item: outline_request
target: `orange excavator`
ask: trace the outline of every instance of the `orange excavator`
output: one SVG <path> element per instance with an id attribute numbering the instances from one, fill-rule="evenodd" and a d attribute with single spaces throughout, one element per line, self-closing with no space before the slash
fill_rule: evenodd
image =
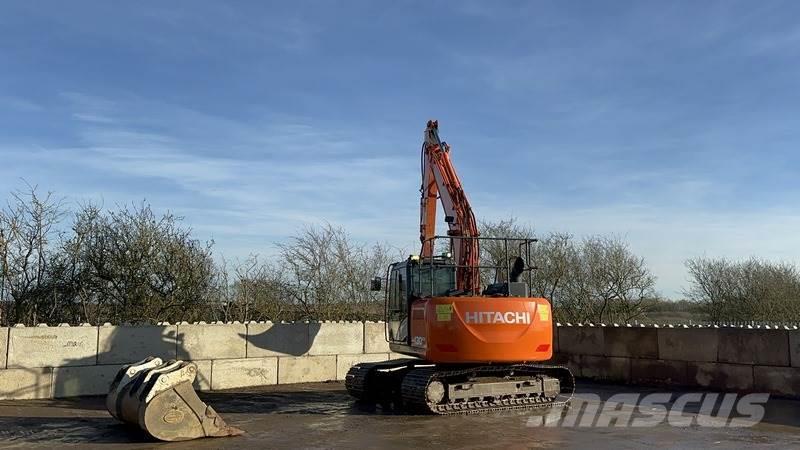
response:
<path id="1" fill-rule="evenodd" d="M 388 266 L 386 277 L 372 279 L 372 290 L 385 290 L 386 337 L 393 352 L 414 357 L 354 365 L 346 376 L 346 386 L 351 395 L 362 401 L 439 414 L 454 414 L 554 406 L 568 402 L 574 388 L 574 377 L 566 367 L 541 364 L 552 357 L 553 327 L 551 306 L 547 299 L 529 296 L 533 268 L 529 264 L 533 239 L 480 237 L 474 215 L 450 158 L 450 147 L 438 137 L 438 121 L 428 121 L 421 153 L 422 176 L 420 216 L 421 253 Z M 448 230 L 446 236 L 435 235 L 437 202 L 441 201 Z"/>

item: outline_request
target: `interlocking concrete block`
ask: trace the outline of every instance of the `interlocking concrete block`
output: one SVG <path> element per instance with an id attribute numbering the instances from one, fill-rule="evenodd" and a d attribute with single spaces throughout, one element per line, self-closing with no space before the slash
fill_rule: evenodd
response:
<path id="1" fill-rule="evenodd" d="M 97 351 L 98 327 L 77 326 L 75 327 L 33 327 L 11 328 L 9 336 L 8 367 L 13 368 L 54 367 L 95 365 L 97 361 Z"/>
<path id="2" fill-rule="evenodd" d="M 386 339 L 385 332 L 385 323 L 364 322 L 364 353 L 386 353 L 390 352 L 389 345 Z"/>
<path id="3" fill-rule="evenodd" d="M 7 365 L 8 344 L 9 328 L 0 327 L 0 369 L 5 369 Z"/>
<path id="4" fill-rule="evenodd" d="M 631 382 L 636 383 L 666 385 L 688 385 L 687 377 L 688 365 L 687 361 L 679 361 L 648 359 L 631 359 Z"/>
<path id="5" fill-rule="evenodd" d="M 327 355 L 325 356 L 279 357 L 278 364 L 278 383 L 282 384 L 312 382 L 317 382 L 335 380 L 337 367 L 336 359 L 336 355 Z"/>
<path id="6" fill-rule="evenodd" d="M 67 367 L 54 368 L 53 377 L 53 398 L 59 398 L 98 395 L 106 395 L 112 382 L 123 365 L 97 365 L 99 366 Z"/>
<path id="7" fill-rule="evenodd" d="M 754 390 L 758 392 L 767 392 L 788 397 L 800 397 L 800 368 L 792 367 L 754 366 Z"/>
<path id="8" fill-rule="evenodd" d="M 718 348 L 719 344 L 719 330 L 714 328 L 661 328 L 657 330 L 658 336 L 659 359 L 700 362 L 713 362 L 717 361 Z"/>
<path id="9" fill-rule="evenodd" d="M 336 380 L 344 380 L 347 373 L 352 366 L 361 363 L 380 362 L 389 360 L 389 353 L 377 353 L 375 354 L 340 355 L 337 355 L 337 371 Z"/>
<path id="10" fill-rule="evenodd" d="M 790 358 L 791 366 L 796 367 L 800 367 L 800 331 L 796 330 L 789 331 Z"/>
<path id="11" fill-rule="evenodd" d="M 232 359 L 220 360 L 216 360 L 212 362 L 212 381 L 211 386 L 212 390 L 225 389 L 269 385 L 277 384 L 278 380 L 278 361 L 277 357 L 265 357 L 261 358 Z"/>
<path id="12" fill-rule="evenodd" d="M 205 360 L 246 358 L 247 330 L 245 324 L 179 324 L 177 330 L 177 351 L 179 359 L 190 360 Z"/>
<path id="13" fill-rule="evenodd" d="M 155 356 L 168 360 L 177 358 L 177 325 L 167 326 L 99 326 L 98 357 L 98 364 L 121 364 L 137 362 L 149 356 Z"/>
<path id="14" fill-rule="evenodd" d="M 580 360 L 580 376 L 586 378 L 608 381 L 625 382 L 629 381 L 631 376 L 631 358 L 619 357 L 608 357 L 589 355 L 581 355 Z"/>
<path id="15" fill-rule="evenodd" d="M 10 369 L 0 370 L 0 400 L 35 399 L 45 399 L 51 397 L 52 389 L 52 368 L 22 368 L 20 369 Z"/>
<path id="16" fill-rule="evenodd" d="M 750 391 L 754 388 L 753 370 L 753 366 L 721 363 L 704 363 L 688 362 L 687 377 L 689 384 L 723 390 L 729 390 Z"/>
<path id="17" fill-rule="evenodd" d="M 654 328 L 628 327 L 603 327 L 604 339 L 604 355 L 609 356 L 635 358 L 658 358 L 658 338 L 657 333 L 658 329 Z"/>
<path id="18" fill-rule="evenodd" d="M 320 324 L 316 323 L 311 324 L 298 322 L 292 323 L 248 323 L 247 328 L 247 357 L 294 356 L 301 356 L 307 354 L 311 344 L 310 338 L 312 334 L 312 327 L 318 330 Z"/>
<path id="19" fill-rule="evenodd" d="M 353 354 L 362 353 L 364 348 L 364 334 L 363 323 L 357 322 L 324 322 L 310 325 L 319 325 L 318 331 L 315 337 L 311 339 L 311 345 L 309 351 L 309 355 L 322 355 Z"/>
<path id="20" fill-rule="evenodd" d="M 735 328 L 720 328 L 719 333 L 719 342 L 718 361 L 742 364 L 749 364 L 779 366 L 790 366 L 788 330 L 741 329 Z"/>
<path id="21" fill-rule="evenodd" d="M 559 344 L 559 352 L 563 353 L 581 355 L 591 355 L 602 356 L 604 352 L 604 337 L 603 328 L 599 327 L 561 327 L 558 334 Z"/>
<path id="22" fill-rule="evenodd" d="M 194 389 L 198 391 L 207 391 L 211 390 L 213 377 L 212 366 L 212 360 L 194 360 L 192 361 L 197 367 L 197 374 L 193 384 Z"/>

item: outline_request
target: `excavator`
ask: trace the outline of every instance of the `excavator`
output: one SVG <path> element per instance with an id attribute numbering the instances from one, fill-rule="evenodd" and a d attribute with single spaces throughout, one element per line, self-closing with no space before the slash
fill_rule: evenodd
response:
<path id="1" fill-rule="evenodd" d="M 450 158 L 450 147 L 438 137 L 438 121 L 428 121 L 421 153 L 422 179 L 420 213 L 421 253 L 387 267 L 387 276 L 371 279 L 371 290 L 384 291 L 386 338 L 392 351 L 409 357 L 380 362 L 355 364 L 346 375 L 345 385 L 351 395 L 363 402 L 443 415 L 558 406 L 568 402 L 574 389 L 574 379 L 568 368 L 542 364 L 552 357 L 553 328 L 551 306 L 547 299 L 529 296 L 533 268 L 529 264 L 533 239 L 498 238 L 480 237 L 475 217 Z M 197 375 L 197 366 L 190 362 L 149 357 L 142 361 L 122 367 L 111 384 L 105 404 L 111 415 L 129 425 L 139 428 L 153 438 L 164 441 L 180 441 L 204 437 L 236 436 L 244 431 L 226 424 L 213 408 L 198 397 L 192 385 Z M 437 200 L 442 204 L 448 229 L 446 236 L 435 235 Z"/>
<path id="2" fill-rule="evenodd" d="M 534 239 L 480 237 L 474 214 L 450 158 L 451 147 L 439 138 L 438 121 L 427 122 L 421 153 L 420 254 L 388 266 L 386 276 L 372 279 L 371 289 L 385 292 L 385 336 L 392 352 L 411 357 L 373 363 L 361 363 L 353 366 L 346 375 L 346 388 L 353 397 L 363 402 L 443 415 L 549 407 L 567 404 L 574 390 L 574 377 L 566 367 L 542 364 L 553 356 L 553 327 L 551 306 L 547 299 L 529 296 L 533 268 L 529 263 Z M 437 199 L 441 204 L 448 229 L 445 236 L 436 236 Z M 483 246 L 490 250 L 481 255 Z M 386 279 L 385 291 L 381 286 Z"/>

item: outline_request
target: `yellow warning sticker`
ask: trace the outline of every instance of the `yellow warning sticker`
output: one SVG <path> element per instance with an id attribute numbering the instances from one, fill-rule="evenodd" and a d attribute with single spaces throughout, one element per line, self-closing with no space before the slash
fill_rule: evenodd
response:
<path id="1" fill-rule="evenodd" d="M 451 304 L 442 304 L 440 305 L 436 305 L 436 311 L 437 321 L 451 321 L 453 308 Z"/>
<path id="2" fill-rule="evenodd" d="M 539 304 L 537 307 L 539 318 L 542 321 L 549 321 L 550 319 L 550 309 L 549 305 L 545 304 Z"/>

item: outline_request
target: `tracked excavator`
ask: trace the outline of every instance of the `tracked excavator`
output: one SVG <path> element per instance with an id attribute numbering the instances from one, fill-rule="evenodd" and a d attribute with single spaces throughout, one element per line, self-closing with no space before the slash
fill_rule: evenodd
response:
<path id="1" fill-rule="evenodd" d="M 533 267 L 529 265 L 533 239 L 495 238 L 480 237 L 474 215 L 450 158 L 450 147 L 438 136 L 438 121 L 428 121 L 421 155 L 422 177 L 420 213 L 421 253 L 388 266 L 386 275 L 372 280 L 371 287 L 385 294 L 385 336 L 392 351 L 409 357 L 382 362 L 356 364 L 346 375 L 346 387 L 351 395 L 364 402 L 436 414 L 463 414 L 502 410 L 550 407 L 568 402 L 573 392 L 574 380 L 568 368 L 541 364 L 552 357 L 553 324 L 550 303 L 544 298 L 531 297 L 529 293 Z M 234 436 L 244 432 L 229 425 L 195 394 L 192 384 L 198 374 L 195 363 L 151 357 L 137 363 L 123 366 L 112 383 L 105 403 L 112 416 L 158 440 L 180 441 L 204 437 Z M 435 235 L 437 202 L 441 201 L 448 230 L 445 236 Z"/>
<path id="2" fill-rule="evenodd" d="M 553 328 L 551 306 L 547 299 L 529 295 L 533 268 L 529 263 L 534 239 L 480 237 L 475 217 L 450 158 L 451 147 L 438 136 L 438 121 L 428 121 L 421 152 L 420 254 L 390 265 L 385 276 L 372 279 L 371 288 L 385 294 L 385 336 L 392 351 L 410 357 L 374 363 L 363 363 L 353 366 L 346 375 L 346 387 L 350 394 L 361 401 L 396 408 L 445 415 L 558 406 L 568 402 L 574 390 L 574 377 L 566 367 L 543 364 L 553 355 Z M 441 202 L 448 230 L 445 236 L 435 235 L 437 202 Z"/>

